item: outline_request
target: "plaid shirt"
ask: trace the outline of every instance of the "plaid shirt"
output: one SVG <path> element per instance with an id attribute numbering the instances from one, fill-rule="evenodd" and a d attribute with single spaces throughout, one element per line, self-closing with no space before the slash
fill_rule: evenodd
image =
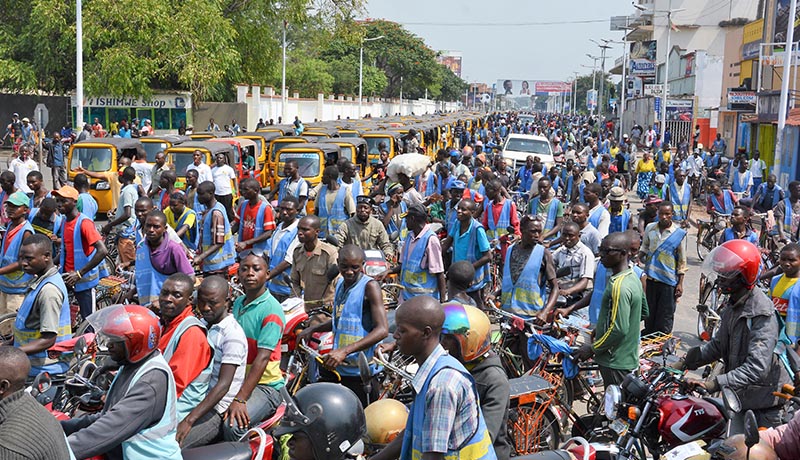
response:
<path id="1" fill-rule="evenodd" d="M 478 419 L 475 415 L 478 407 L 478 401 L 471 381 L 459 371 L 449 368 L 444 368 L 432 377 L 425 399 L 426 403 L 423 431 L 426 435 L 422 442 L 422 451 L 441 453 L 458 450 L 478 429 Z M 418 370 L 412 383 L 416 393 L 420 392 L 433 367 L 434 363 L 447 352 L 439 344 Z"/>

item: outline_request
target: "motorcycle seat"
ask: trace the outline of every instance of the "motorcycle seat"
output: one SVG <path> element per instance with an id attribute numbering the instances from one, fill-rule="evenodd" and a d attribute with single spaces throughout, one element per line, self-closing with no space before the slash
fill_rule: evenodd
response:
<path id="1" fill-rule="evenodd" d="M 545 451 L 527 455 L 515 457 L 515 460 L 572 460 L 573 457 L 567 451 L 561 450 L 555 450 L 553 451 Z"/>
<path id="2" fill-rule="evenodd" d="M 552 387 L 548 381 L 541 377 L 534 375 L 523 375 L 523 376 L 509 380 L 510 398 L 514 399 L 526 394 L 548 390 Z"/>
<path id="3" fill-rule="evenodd" d="M 249 443 L 243 442 L 225 442 L 217 444 L 183 450 L 181 454 L 184 460 L 250 460 L 254 454 Z"/>
<path id="4" fill-rule="evenodd" d="M 707 396 L 702 399 L 712 404 L 719 409 L 720 413 L 724 414 L 728 413 L 728 409 L 725 406 L 722 398 L 710 397 Z"/>

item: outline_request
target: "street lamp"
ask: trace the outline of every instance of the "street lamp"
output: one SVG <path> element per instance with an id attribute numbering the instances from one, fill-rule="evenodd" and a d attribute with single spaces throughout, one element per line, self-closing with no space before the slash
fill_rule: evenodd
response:
<path id="1" fill-rule="evenodd" d="M 286 90 L 287 92 L 286 83 L 286 32 L 288 23 L 285 19 L 283 22 L 282 41 L 282 78 L 281 101 L 281 117 L 284 122 L 287 119 L 286 114 Z"/>
<path id="2" fill-rule="evenodd" d="M 361 118 L 362 116 L 362 102 L 363 80 L 363 50 L 364 42 L 372 41 L 377 40 L 384 38 L 384 34 L 376 37 L 370 38 L 362 38 L 361 42 L 360 51 L 359 79 L 359 85 L 358 108 L 358 117 Z"/>
<path id="3" fill-rule="evenodd" d="M 608 44 L 612 41 L 611 40 L 601 39 L 602 43 L 598 42 L 591 38 L 590 41 L 598 45 L 601 50 L 601 75 L 600 88 L 598 96 L 598 115 L 602 116 L 602 112 L 604 107 L 603 104 L 604 83 L 605 79 L 604 66 L 606 50 L 612 47 Z"/>
<path id="4" fill-rule="evenodd" d="M 672 26 L 671 15 L 674 13 L 684 11 L 686 8 L 672 9 L 672 0 L 669 0 L 668 10 L 652 10 L 653 13 L 666 13 L 667 17 L 667 21 L 666 25 L 667 29 L 667 38 L 665 54 L 664 75 L 661 112 L 661 125 L 659 130 L 662 136 L 666 129 L 666 110 L 668 93 L 669 77 L 668 73 L 669 67 L 669 56 L 671 44 L 671 34 Z M 647 9 L 637 4 L 632 5 L 637 9 L 643 11 L 647 11 Z"/>
<path id="5" fill-rule="evenodd" d="M 597 60 L 601 59 L 601 57 L 599 57 L 593 56 L 587 53 L 586 56 L 593 60 L 592 73 L 592 91 L 596 91 L 596 68 Z M 590 109 L 590 115 L 594 114 L 593 113 L 593 109 Z"/>
<path id="6" fill-rule="evenodd" d="M 83 114 L 84 95 L 83 86 L 83 61 L 82 18 L 82 0 L 76 0 L 76 120 L 74 128 L 78 133 L 82 132 L 84 123 Z M 43 129 L 42 125 L 40 128 Z"/>

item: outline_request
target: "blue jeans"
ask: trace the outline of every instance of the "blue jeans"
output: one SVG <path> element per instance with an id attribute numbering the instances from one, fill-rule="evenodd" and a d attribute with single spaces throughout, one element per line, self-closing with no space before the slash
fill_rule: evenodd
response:
<path id="1" fill-rule="evenodd" d="M 247 401 L 247 410 L 250 421 L 250 425 L 246 427 L 230 426 L 231 420 L 225 420 L 223 423 L 223 436 L 225 441 L 237 441 L 247 432 L 249 428 L 256 426 L 262 421 L 272 416 L 277 408 L 282 403 L 282 398 L 278 390 L 266 385 L 257 385 L 254 389 Z"/>
<path id="2" fill-rule="evenodd" d="M 77 292 L 79 291 L 74 292 L 76 300 L 79 306 L 81 315 L 84 320 L 95 311 L 96 307 L 95 300 L 95 296 L 96 290 L 93 288 L 88 290 Z"/>

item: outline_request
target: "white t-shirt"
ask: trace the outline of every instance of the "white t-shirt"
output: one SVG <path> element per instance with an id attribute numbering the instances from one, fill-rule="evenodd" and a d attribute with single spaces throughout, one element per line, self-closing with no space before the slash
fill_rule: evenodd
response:
<path id="1" fill-rule="evenodd" d="M 231 181 L 235 179 L 236 176 L 233 168 L 227 165 L 217 166 L 210 169 L 215 187 L 215 194 L 221 196 L 233 194 L 233 190 Z"/>
<path id="2" fill-rule="evenodd" d="M 9 165 L 9 170 L 13 172 L 15 176 L 15 184 L 16 188 L 29 195 L 32 191 L 27 184 L 27 175 L 32 171 L 38 171 L 38 166 L 36 162 L 29 158 L 24 161 L 19 158 L 14 158 Z"/>
<path id="3" fill-rule="evenodd" d="M 762 178 L 763 170 L 766 169 L 766 163 L 761 159 L 758 160 L 753 159 L 749 160 L 750 166 L 749 168 L 752 176 L 752 178 L 758 179 Z"/>
<path id="4" fill-rule="evenodd" d="M 139 177 L 143 188 L 146 191 L 150 189 L 152 182 L 152 165 L 150 165 L 146 162 L 137 162 L 135 161 L 131 163 L 131 167 L 135 169 L 137 177 Z"/>
<path id="5" fill-rule="evenodd" d="M 213 181 L 214 180 L 211 172 L 211 168 L 205 163 L 200 163 L 200 165 L 196 165 L 192 163 L 186 167 L 186 171 L 193 170 L 197 170 L 198 174 L 198 184 L 207 181 Z"/>
<path id="6" fill-rule="evenodd" d="M 287 232 L 297 228 L 299 219 L 295 219 L 293 223 L 287 227 L 284 228 L 283 223 L 280 223 L 272 237 L 270 238 L 271 248 L 270 253 L 273 254 L 276 252 L 279 242 Z M 289 265 L 293 265 L 293 253 L 295 249 L 300 243 L 296 235 L 287 249 L 284 259 Z"/>
<path id="7" fill-rule="evenodd" d="M 232 314 L 228 314 L 223 320 L 209 328 L 208 337 L 214 348 L 214 352 L 212 373 L 209 383 L 209 390 L 217 384 L 222 364 L 232 364 L 237 366 L 235 373 L 227 393 L 214 407 L 218 414 L 223 414 L 227 409 L 240 389 L 245 377 L 247 352 L 247 341 L 245 333 Z"/>

